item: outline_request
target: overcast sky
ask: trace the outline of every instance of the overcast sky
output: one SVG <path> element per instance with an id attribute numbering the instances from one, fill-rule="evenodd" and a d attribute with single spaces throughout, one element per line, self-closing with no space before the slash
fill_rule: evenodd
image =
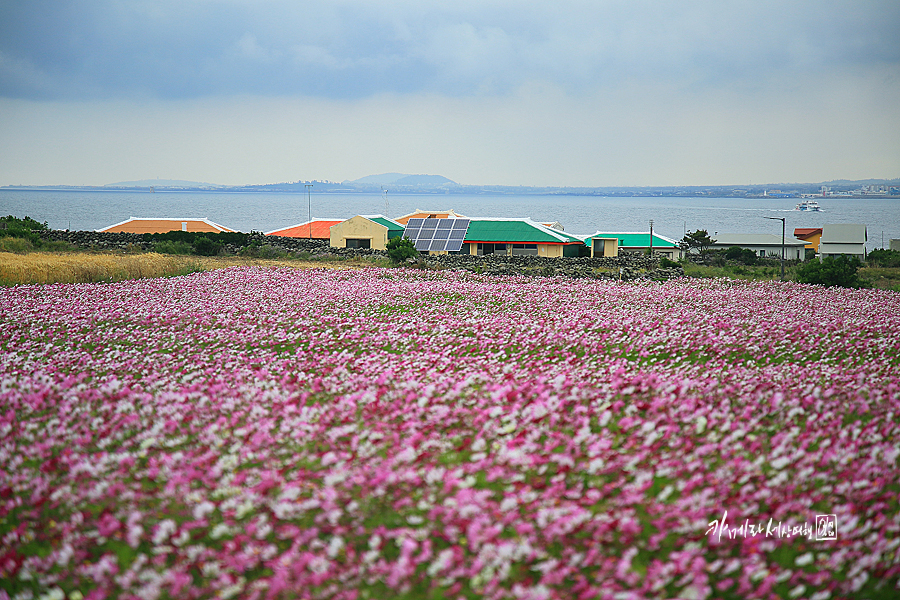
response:
<path id="1" fill-rule="evenodd" d="M 0 185 L 70 184 L 91 185 L 159 177 L 226 184 L 270 183 L 313 179 L 339 181 L 385 172 L 443 175 L 460 183 L 564 186 L 738 184 L 900 177 L 900 4 L 897 0 L 573 1 L 536 2 L 483 0 L 7 0 L 0 3 Z"/>

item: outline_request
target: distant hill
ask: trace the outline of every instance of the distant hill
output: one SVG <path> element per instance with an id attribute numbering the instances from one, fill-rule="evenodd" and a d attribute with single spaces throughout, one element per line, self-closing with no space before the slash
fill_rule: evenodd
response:
<path id="1" fill-rule="evenodd" d="M 386 174 L 373 175 L 367 176 L 356 180 L 343 182 L 348 184 L 365 185 L 393 185 L 416 186 L 436 186 L 448 184 L 456 184 L 451 179 L 438 175 L 413 175 L 398 173 L 384 173 Z"/>
<path id="2" fill-rule="evenodd" d="M 214 184 L 181 180 L 148 179 L 144 180 L 121 182 L 108 184 L 102 187 L 171 187 L 186 188 L 209 187 L 222 187 Z"/>

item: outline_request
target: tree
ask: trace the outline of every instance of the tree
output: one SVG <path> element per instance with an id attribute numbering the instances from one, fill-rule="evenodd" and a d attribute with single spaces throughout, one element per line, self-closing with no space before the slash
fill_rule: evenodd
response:
<path id="1" fill-rule="evenodd" d="M 814 260 L 806 262 L 799 266 L 795 272 L 795 278 L 797 282 L 833 287 L 856 288 L 869 287 L 869 283 L 859 278 L 857 271 L 860 265 L 859 259 L 842 256 L 828 256 L 820 261 Z"/>
<path id="2" fill-rule="evenodd" d="M 707 230 L 698 230 L 686 234 L 679 243 L 679 247 L 684 251 L 690 251 L 695 249 L 701 252 L 708 250 L 716 241 L 710 237 Z"/>
<path id="3" fill-rule="evenodd" d="M 393 263 L 398 264 L 405 262 L 407 258 L 412 258 L 417 257 L 419 253 L 410 239 L 406 237 L 394 237 L 387 242 L 386 247 L 388 256 Z"/>

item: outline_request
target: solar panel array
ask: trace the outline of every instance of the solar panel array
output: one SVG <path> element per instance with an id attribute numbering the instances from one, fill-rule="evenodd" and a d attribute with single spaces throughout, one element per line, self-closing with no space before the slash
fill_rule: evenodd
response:
<path id="1" fill-rule="evenodd" d="M 471 219 L 451 218 L 411 218 L 407 223 L 404 236 L 409 238 L 414 243 L 417 250 L 422 252 L 433 251 L 443 251 L 456 252 L 460 251 Z"/>

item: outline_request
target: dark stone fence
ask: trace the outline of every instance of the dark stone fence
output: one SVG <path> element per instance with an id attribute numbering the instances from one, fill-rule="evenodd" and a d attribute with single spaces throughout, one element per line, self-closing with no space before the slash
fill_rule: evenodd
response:
<path id="1" fill-rule="evenodd" d="M 560 258 L 551 258 L 532 256 L 492 256 L 454 255 L 422 256 L 419 262 L 430 268 L 462 270 L 491 275 L 560 276 L 566 277 L 614 280 L 629 280 L 644 279 L 663 280 L 685 276 L 682 267 L 659 268 L 659 260 L 637 253 L 624 253 L 617 257 L 603 258 L 570 257 Z"/>
<path id="2" fill-rule="evenodd" d="M 628 280 L 647 279 L 662 280 L 685 276 L 682 267 L 659 268 L 659 258 L 637 253 L 624 253 L 615 258 L 590 258 L 580 257 L 552 258 L 528 256 L 421 255 L 418 260 L 410 259 L 412 263 L 426 268 L 462 270 L 491 275 L 555 276 L 612 280 Z M 375 256 L 387 257 L 385 251 L 369 249 L 333 248 L 325 241 L 251 234 L 247 238 L 250 242 L 244 246 L 224 245 L 220 252 L 224 254 L 238 254 L 247 249 L 266 247 L 295 255 L 307 253 L 318 259 Z M 143 234 L 81 231 L 48 230 L 39 232 L 42 239 L 67 242 L 79 247 L 103 250 L 125 250 L 132 248 L 148 251 L 153 249 L 154 242 L 146 239 Z"/>
<path id="3" fill-rule="evenodd" d="M 130 245 L 145 251 L 152 250 L 156 241 L 147 240 L 143 234 L 83 231 L 51 230 L 39 231 L 41 239 L 52 241 L 64 241 L 79 247 L 106 250 L 128 249 Z M 244 246 L 237 246 L 230 244 L 223 245 L 223 251 L 227 254 L 235 254 L 245 247 L 252 245 L 269 246 L 277 250 L 292 252 L 303 252 L 318 253 L 337 249 L 330 249 L 328 242 L 314 239 L 291 238 L 272 236 L 266 236 L 260 233 L 246 234 L 249 243 Z M 210 236 L 215 240 L 215 233 Z"/>
<path id="4" fill-rule="evenodd" d="M 84 231 L 52 230 L 43 230 L 37 232 L 42 240 L 51 241 L 63 241 L 79 247 L 102 249 L 126 249 L 130 246 L 139 247 L 143 250 L 150 250 L 153 242 L 145 241 L 143 235 L 130 233 L 115 233 Z"/>

